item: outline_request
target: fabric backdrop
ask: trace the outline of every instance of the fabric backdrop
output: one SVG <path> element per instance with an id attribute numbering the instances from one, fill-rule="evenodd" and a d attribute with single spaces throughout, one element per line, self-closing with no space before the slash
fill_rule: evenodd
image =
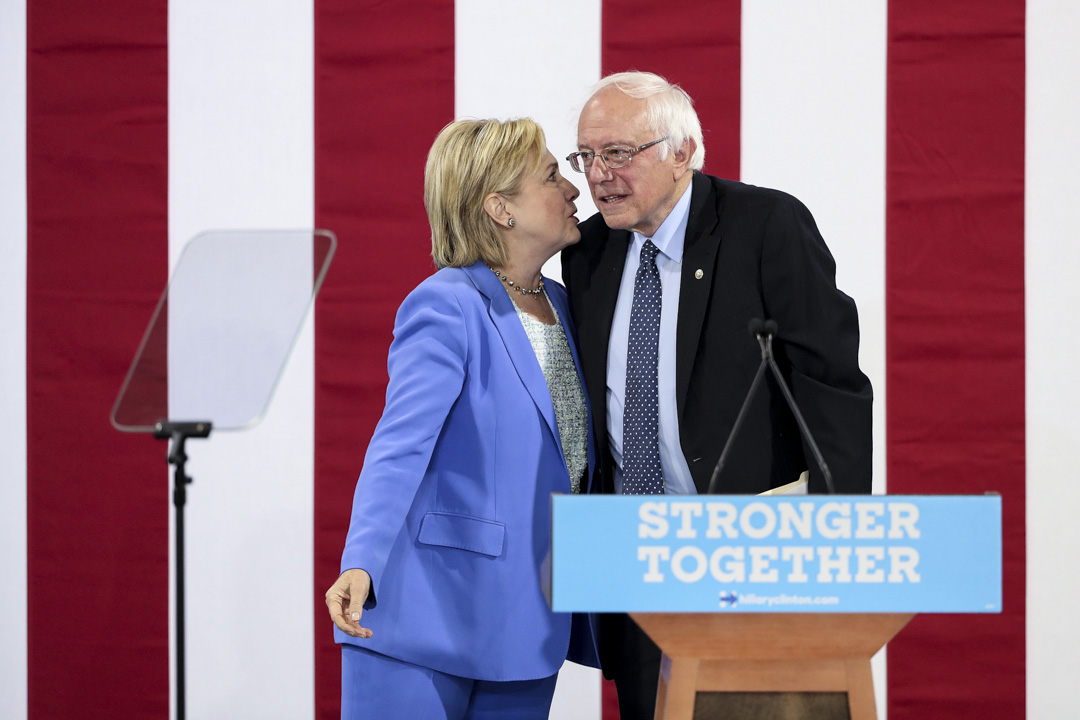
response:
<path id="1" fill-rule="evenodd" d="M 1073 609 L 1076 488 L 1066 450 L 1079 444 L 1080 373 L 1075 369 L 1076 243 L 1079 142 L 1072 124 L 1080 109 L 1080 9 L 1065 0 L 730 0 L 676 4 L 636 0 L 424 0 L 408 3 L 332 0 L 100 0 L 1 0 L 0 5 L 0 685 L 0 718 L 167 718 L 173 707 L 172 482 L 161 441 L 112 429 L 108 414 L 161 291 L 186 241 L 205 228 L 326 228 L 338 234 L 339 248 L 314 313 L 305 325 L 264 421 L 253 429 L 189 442 L 186 566 L 187 717 L 333 718 L 338 714 L 339 664 L 321 597 L 336 573 L 352 488 L 384 398 L 386 353 L 396 305 L 432 268 L 422 197 L 423 159 L 436 132 L 455 117 L 532 116 L 544 126 L 556 158 L 574 150 L 576 114 L 590 85 L 603 73 L 634 68 L 663 73 L 693 95 L 705 130 L 707 172 L 789 191 L 809 205 L 838 263 L 838 283 L 859 303 L 863 365 L 875 385 L 875 492 L 1002 494 L 1005 503 L 1005 611 L 997 616 L 919 616 L 875 663 L 880 714 L 891 718 L 1068 717 L 1080 626 Z M 561 676 L 552 718 L 615 719 L 597 672 L 569 666 Z"/>

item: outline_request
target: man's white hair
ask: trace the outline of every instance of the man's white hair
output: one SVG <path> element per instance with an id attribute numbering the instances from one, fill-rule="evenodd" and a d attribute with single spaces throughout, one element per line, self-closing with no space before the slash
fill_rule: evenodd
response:
<path id="1" fill-rule="evenodd" d="M 614 86 L 629 97 L 646 100 L 646 120 L 658 137 L 667 136 L 667 141 L 660 146 L 659 158 L 664 161 L 668 151 L 676 151 L 691 137 L 697 146 L 690 160 L 690 169 L 701 170 L 704 163 L 705 151 L 701 125 L 690 97 L 682 88 L 653 73 L 636 71 L 611 74 L 601 79 L 591 90 L 590 99 L 603 89 Z"/>

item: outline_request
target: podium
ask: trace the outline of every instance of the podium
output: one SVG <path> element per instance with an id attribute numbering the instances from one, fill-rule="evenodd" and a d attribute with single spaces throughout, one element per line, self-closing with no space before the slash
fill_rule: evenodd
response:
<path id="1" fill-rule="evenodd" d="M 873 720 L 876 716 L 870 659 L 919 612 L 1001 612 L 1001 497 L 985 496 L 803 496 L 796 498 L 747 496 L 648 497 L 602 496 L 553 496 L 553 541 L 549 593 L 553 610 L 591 613 L 628 612 L 663 651 L 655 718 L 674 720 L 708 717 L 748 717 L 733 708 L 750 694 L 774 694 L 777 701 L 827 702 L 829 709 L 812 716 Z M 709 705 L 726 708 L 709 715 Z"/>
<path id="2" fill-rule="evenodd" d="M 693 719 L 697 692 L 747 693 L 842 693 L 847 695 L 847 716 L 854 720 L 874 720 L 876 713 L 870 659 L 915 616 L 909 613 L 857 614 L 703 614 L 631 613 L 633 618 L 663 651 L 656 716 L 665 720 Z"/>

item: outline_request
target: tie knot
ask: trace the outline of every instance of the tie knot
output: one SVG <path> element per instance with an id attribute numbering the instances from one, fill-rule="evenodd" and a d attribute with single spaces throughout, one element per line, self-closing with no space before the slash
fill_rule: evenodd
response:
<path id="1" fill-rule="evenodd" d="M 655 263 L 656 258 L 659 253 L 659 249 L 651 240 L 647 239 L 642 247 L 640 257 L 640 261 L 643 262 Z"/>

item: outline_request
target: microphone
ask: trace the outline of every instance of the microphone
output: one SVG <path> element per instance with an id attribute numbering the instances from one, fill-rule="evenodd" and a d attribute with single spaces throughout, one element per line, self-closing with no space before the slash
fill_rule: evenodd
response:
<path id="1" fill-rule="evenodd" d="M 786 401 L 795 417 L 800 430 L 810 448 L 814 458 L 821 468 L 828 493 L 835 494 L 835 490 L 829 469 L 775 361 L 772 347 L 773 337 L 778 333 L 778 324 L 773 320 L 763 320 L 759 318 L 752 318 L 747 329 L 757 340 L 761 349 L 762 359 L 743 404 L 730 432 L 711 478 L 708 490 L 708 494 L 716 494 L 719 475 L 726 461 L 726 457 L 743 422 L 751 401 L 757 391 L 766 368 L 771 370 L 778 383 Z"/>

